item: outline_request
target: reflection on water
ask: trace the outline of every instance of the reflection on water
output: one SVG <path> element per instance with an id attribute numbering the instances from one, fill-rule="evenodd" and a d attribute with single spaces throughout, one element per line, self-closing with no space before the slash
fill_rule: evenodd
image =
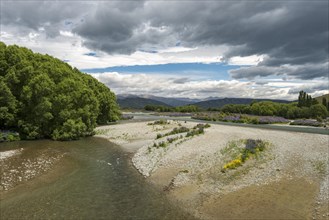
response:
<path id="1" fill-rule="evenodd" d="M 154 189 L 133 169 L 128 161 L 128 155 L 124 153 L 117 147 L 104 140 L 95 138 L 88 138 L 79 141 L 67 142 L 40 141 L 8 143 L 0 145 L 0 150 L 18 149 L 24 147 L 24 152 L 30 156 L 36 155 L 41 151 L 46 152 L 60 152 L 66 155 L 62 165 L 70 167 L 69 169 L 59 169 L 58 173 L 54 172 L 50 174 L 57 177 L 51 182 L 51 176 L 42 181 L 34 180 L 3 194 L 0 201 L 1 219 L 121 219 L 192 219 L 176 207 L 168 202 L 163 194 Z M 45 149 L 53 149 L 50 151 Z"/>

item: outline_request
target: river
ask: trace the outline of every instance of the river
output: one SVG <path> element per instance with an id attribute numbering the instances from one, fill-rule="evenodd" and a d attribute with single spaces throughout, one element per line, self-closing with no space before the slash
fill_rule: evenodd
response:
<path id="1" fill-rule="evenodd" d="M 0 144 L 0 151 L 20 149 L 22 154 L 15 156 L 14 165 L 20 168 L 23 158 L 30 160 L 36 155 L 45 154 L 61 154 L 65 155 L 56 165 L 54 169 L 28 181 L 23 181 L 12 189 L 0 193 L 0 219 L 119 219 L 191 219 L 192 217 L 185 213 L 167 199 L 164 193 L 153 187 L 132 167 L 129 159 L 130 155 L 124 152 L 118 147 L 105 140 L 97 138 L 86 138 L 78 141 L 66 142 L 58 142 L 45 140 L 39 141 L 24 141 Z"/>

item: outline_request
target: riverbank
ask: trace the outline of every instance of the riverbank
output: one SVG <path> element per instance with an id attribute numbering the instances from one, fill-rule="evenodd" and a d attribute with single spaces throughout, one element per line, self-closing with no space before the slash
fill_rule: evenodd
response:
<path id="1" fill-rule="evenodd" d="M 23 146 L 28 145 L 33 145 L 33 142 L 21 141 L 20 142 L 10 143 L 2 143 L 1 150 L 3 150 L 12 145 L 17 145 L 17 149 L 13 149 L 5 151 L 0 151 L 0 175 L 1 179 L 0 184 L 0 195 L 20 185 L 45 174 L 53 170 L 59 163 L 63 163 L 63 159 L 66 155 L 66 152 L 62 150 L 63 151 L 49 147 L 48 149 L 47 147 L 40 149 L 37 148 L 36 150 L 31 147 L 24 148 Z M 48 141 L 41 140 L 34 143 L 48 143 Z"/>
<path id="2" fill-rule="evenodd" d="M 204 134 L 186 137 L 186 133 L 170 135 L 156 139 L 158 134 L 167 134 L 176 128 L 185 127 L 192 130 L 197 122 L 171 121 L 169 124 L 162 124 L 150 125 L 150 122 L 136 122 L 99 127 L 96 131 L 99 136 L 119 145 L 126 151 L 132 153 L 132 161 L 137 170 L 150 182 L 160 190 L 164 190 L 171 199 L 178 201 L 181 206 L 197 217 L 205 219 L 235 218 L 303 218 L 326 219 L 329 215 L 328 207 L 329 203 L 329 170 L 328 165 L 329 151 L 328 146 L 329 140 L 327 135 L 268 130 L 258 128 L 240 127 L 212 124 L 210 128 L 206 128 Z M 235 143 L 247 139 L 260 139 L 270 143 L 261 160 L 252 159 L 238 169 L 221 172 L 225 159 L 223 152 L 230 143 Z"/>

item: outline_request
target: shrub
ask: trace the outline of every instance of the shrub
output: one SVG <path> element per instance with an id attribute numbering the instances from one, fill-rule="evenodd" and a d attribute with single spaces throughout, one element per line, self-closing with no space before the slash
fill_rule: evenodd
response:
<path id="1" fill-rule="evenodd" d="M 168 143 L 173 143 L 175 141 L 179 139 L 179 137 L 172 138 L 168 137 L 170 138 L 167 138 Z"/>
<path id="2" fill-rule="evenodd" d="M 234 168 L 238 167 L 242 165 L 242 163 L 241 159 L 236 159 L 229 162 L 230 163 L 225 164 L 223 168 L 224 170 L 229 169 L 236 169 Z"/>
<path id="3" fill-rule="evenodd" d="M 161 120 L 157 120 L 152 123 L 153 122 L 151 122 L 146 125 L 163 125 L 170 124 L 167 120 L 163 119 L 159 119 Z"/>
<path id="4" fill-rule="evenodd" d="M 181 170 L 180 173 L 189 173 L 189 171 L 187 170 Z"/>
<path id="5" fill-rule="evenodd" d="M 222 120 L 224 121 L 237 123 L 239 122 L 243 122 L 243 121 L 240 116 L 241 115 L 226 115 L 228 116 L 224 116 Z"/>
<path id="6" fill-rule="evenodd" d="M 287 123 L 291 122 L 289 120 L 282 117 L 268 116 L 260 116 L 259 119 L 259 123 L 262 124 L 267 124 L 282 123 Z"/>
<path id="7" fill-rule="evenodd" d="M 321 117 L 317 116 L 316 119 L 317 121 L 321 123 L 322 121 L 323 123 L 323 119 Z"/>
<path id="8" fill-rule="evenodd" d="M 225 170 L 230 169 L 234 169 L 239 166 L 240 166 L 246 161 L 253 155 L 257 155 L 260 152 L 264 151 L 265 147 L 266 147 L 267 143 L 261 140 L 247 139 L 245 142 L 245 146 L 242 150 L 241 148 L 239 155 L 234 159 L 224 165 L 222 169 L 222 172 L 225 172 Z M 231 144 L 230 143 L 229 148 L 226 149 L 229 150 L 237 147 L 236 144 Z M 226 152 L 225 151 L 221 151 L 222 154 Z"/>
<path id="9" fill-rule="evenodd" d="M 181 126 L 177 128 L 175 128 L 171 131 L 167 133 L 162 135 L 163 134 L 157 134 L 157 139 L 159 139 L 159 138 L 167 136 L 176 134 L 183 133 L 190 131 L 190 129 L 186 127 L 182 126 Z"/>
<path id="10" fill-rule="evenodd" d="M 204 128 L 203 127 L 201 128 L 194 129 L 187 133 L 186 136 L 187 137 L 193 137 L 195 135 L 203 134 L 204 132 Z"/>
<path id="11" fill-rule="evenodd" d="M 169 124 L 169 122 L 167 120 L 161 119 L 156 121 L 155 120 L 154 125 L 162 125 Z"/>
<path id="12" fill-rule="evenodd" d="M 8 142 L 20 140 L 20 137 L 18 133 L 13 131 L 1 131 L 0 129 L 0 142 Z"/>
<path id="13" fill-rule="evenodd" d="M 207 128 L 211 127 L 210 124 L 206 123 L 208 124 L 197 124 L 197 125 L 193 127 L 193 129 L 202 128 Z"/>
<path id="14" fill-rule="evenodd" d="M 297 119 L 299 120 L 295 120 L 289 124 L 292 125 L 297 125 L 308 126 L 319 127 L 323 126 L 323 124 L 319 122 L 314 120 L 304 119 Z"/>
<path id="15" fill-rule="evenodd" d="M 250 117 L 250 121 L 249 119 L 248 123 L 253 124 L 259 124 L 260 122 L 259 118 L 255 117 Z"/>
<path id="16" fill-rule="evenodd" d="M 154 143 L 153 146 L 153 147 L 160 148 L 158 147 L 163 147 L 163 148 L 167 146 L 167 143 L 164 141 L 162 141 L 158 143 Z"/>
<path id="17" fill-rule="evenodd" d="M 184 126 L 182 126 L 178 128 L 174 128 L 170 133 L 169 131 L 168 135 L 172 135 L 175 134 L 188 132 L 190 129 Z"/>

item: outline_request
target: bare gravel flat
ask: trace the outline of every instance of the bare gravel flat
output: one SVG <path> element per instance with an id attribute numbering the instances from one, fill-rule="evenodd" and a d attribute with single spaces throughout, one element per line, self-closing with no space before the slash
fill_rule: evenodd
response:
<path id="1" fill-rule="evenodd" d="M 167 137 L 156 139 L 156 135 L 166 133 L 176 127 L 183 126 L 191 128 L 197 124 L 193 122 L 172 121 L 167 125 L 147 125 L 149 122 L 140 122 L 114 125 L 97 128 L 99 135 L 121 146 L 127 151 L 133 153 L 132 161 L 137 170 L 161 190 L 165 190 L 170 198 L 177 202 L 196 216 L 207 219 L 219 219 L 221 213 L 226 213 L 229 207 L 225 203 L 231 204 L 233 198 L 241 200 L 235 204 L 240 211 L 232 214 L 229 218 L 239 218 L 243 215 L 247 216 L 248 210 L 255 210 L 249 216 L 261 218 L 265 213 L 257 210 L 267 209 L 269 213 L 268 218 L 297 218 L 303 215 L 307 218 L 320 219 L 329 217 L 328 203 L 329 199 L 329 168 L 328 164 L 329 152 L 329 136 L 325 135 L 282 131 L 220 125 L 213 125 L 205 130 L 205 134 L 192 137 L 185 137 L 185 134 L 176 141 L 164 147 L 153 147 L 154 143 L 165 141 Z M 238 141 L 242 139 L 260 139 L 270 144 L 262 161 L 251 161 L 233 171 L 221 173 L 224 158 L 221 152 L 231 141 Z M 290 197 L 297 199 L 291 201 L 292 205 L 286 208 L 281 208 L 282 204 L 286 204 Z M 295 190 L 304 192 L 297 195 Z M 221 207 L 222 211 L 218 211 L 215 207 Z M 245 209 L 247 203 L 249 208 Z"/>

